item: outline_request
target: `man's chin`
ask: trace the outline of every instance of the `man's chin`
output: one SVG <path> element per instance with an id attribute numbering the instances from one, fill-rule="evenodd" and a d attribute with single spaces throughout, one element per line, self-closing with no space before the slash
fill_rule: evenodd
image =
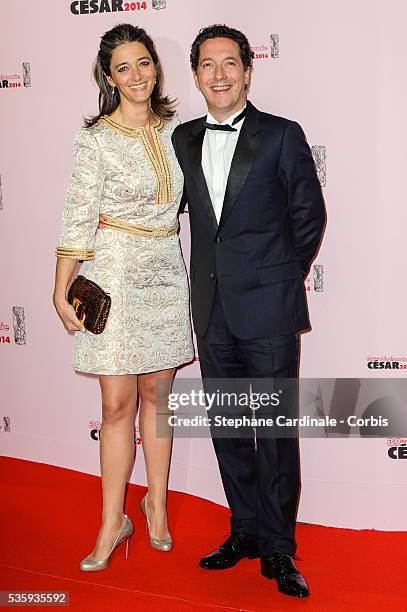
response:
<path id="1" fill-rule="evenodd" d="M 214 99 L 216 100 L 211 100 L 211 105 L 214 109 L 224 111 L 226 111 L 233 107 L 234 105 L 231 101 L 219 99 Z"/>

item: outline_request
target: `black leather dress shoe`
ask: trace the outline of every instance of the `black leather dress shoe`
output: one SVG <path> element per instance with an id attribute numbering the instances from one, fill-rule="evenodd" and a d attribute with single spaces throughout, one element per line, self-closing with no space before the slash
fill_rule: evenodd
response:
<path id="1" fill-rule="evenodd" d="M 271 579 L 275 578 L 277 582 L 279 591 L 285 594 L 297 597 L 305 597 L 309 596 L 309 589 L 305 580 L 296 567 L 290 555 L 280 552 L 261 557 L 261 574 L 267 578 Z"/>
<path id="2" fill-rule="evenodd" d="M 235 566 L 241 559 L 246 558 L 253 559 L 259 557 L 258 547 L 256 537 L 242 533 L 230 534 L 230 537 L 217 549 L 201 559 L 199 564 L 201 568 L 208 569 L 226 569 Z"/>

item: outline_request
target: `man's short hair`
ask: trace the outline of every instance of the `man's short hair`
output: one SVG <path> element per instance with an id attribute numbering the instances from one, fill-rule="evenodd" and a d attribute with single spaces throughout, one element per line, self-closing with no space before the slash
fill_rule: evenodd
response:
<path id="1" fill-rule="evenodd" d="M 220 24 L 214 24 L 200 30 L 191 47 L 190 60 L 191 66 L 194 72 L 197 72 L 199 61 L 200 47 L 206 40 L 214 38 L 229 38 L 238 44 L 241 58 L 245 72 L 252 65 L 252 61 L 254 57 L 254 53 L 246 36 L 239 30 Z"/>

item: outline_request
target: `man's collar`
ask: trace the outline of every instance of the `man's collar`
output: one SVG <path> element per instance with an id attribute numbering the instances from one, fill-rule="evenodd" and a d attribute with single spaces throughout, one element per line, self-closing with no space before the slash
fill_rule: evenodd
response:
<path id="1" fill-rule="evenodd" d="M 247 114 L 243 123 L 242 129 L 246 131 L 248 134 L 253 135 L 262 129 L 260 122 L 260 113 L 248 99 L 247 102 Z M 186 130 L 192 137 L 196 137 L 205 131 L 205 127 L 206 115 L 183 124 Z"/>
<path id="2" fill-rule="evenodd" d="M 232 125 L 233 120 L 246 108 L 247 104 L 245 101 L 245 104 L 235 113 L 222 122 L 219 122 L 208 112 L 206 120 L 209 123 L 223 125 Z"/>

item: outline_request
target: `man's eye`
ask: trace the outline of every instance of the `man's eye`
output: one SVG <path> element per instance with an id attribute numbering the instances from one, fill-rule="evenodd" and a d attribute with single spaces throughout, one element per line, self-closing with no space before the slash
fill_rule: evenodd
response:
<path id="1" fill-rule="evenodd" d="M 209 62 L 207 62 L 202 65 L 204 69 L 205 68 L 212 66 L 213 65 Z"/>
<path id="2" fill-rule="evenodd" d="M 234 66 L 237 64 L 232 60 L 229 61 L 225 63 L 229 64 L 228 65 Z"/>

